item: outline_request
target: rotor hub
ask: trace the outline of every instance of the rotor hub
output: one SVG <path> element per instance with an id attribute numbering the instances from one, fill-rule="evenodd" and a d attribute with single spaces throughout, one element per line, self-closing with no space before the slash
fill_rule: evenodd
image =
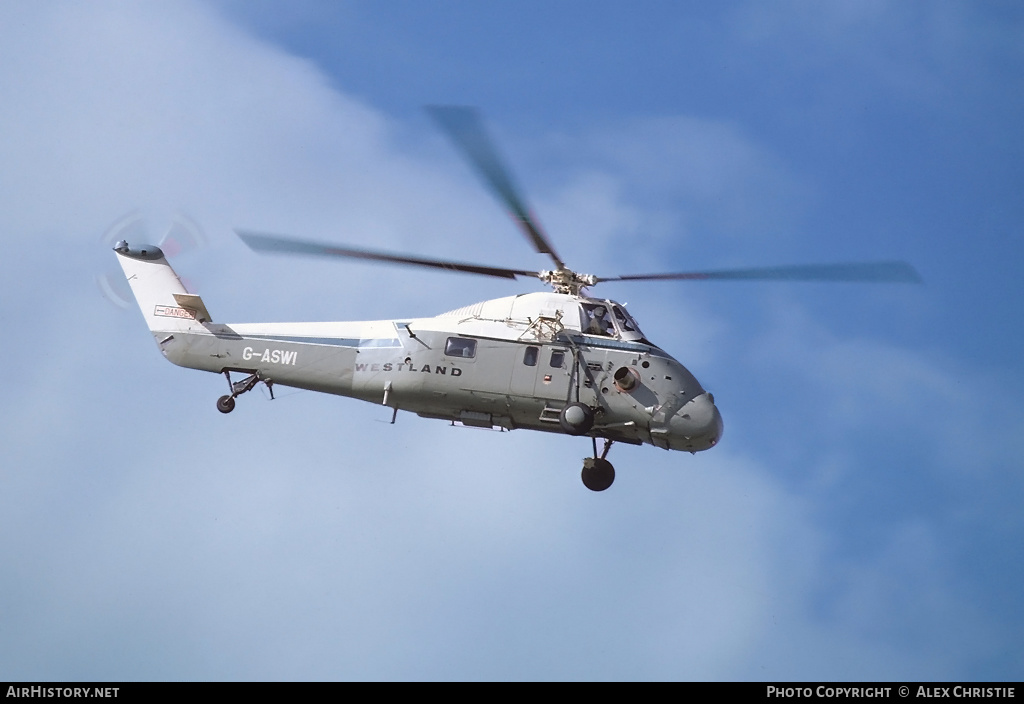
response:
<path id="1" fill-rule="evenodd" d="M 552 286 L 557 293 L 579 296 L 583 289 L 595 285 L 598 281 L 598 277 L 590 274 L 580 274 L 564 267 L 556 270 L 538 272 L 538 278 Z"/>

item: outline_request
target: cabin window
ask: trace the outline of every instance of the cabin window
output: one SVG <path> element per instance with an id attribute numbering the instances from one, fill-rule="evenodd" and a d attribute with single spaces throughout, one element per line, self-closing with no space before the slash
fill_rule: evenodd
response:
<path id="1" fill-rule="evenodd" d="M 584 333 L 592 335 L 606 336 L 610 337 L 615 335 L 615 329 L 607 305 L 603 304 L 582 303 L 584 315 Z"/>
<path id="2" fill-rule="evenodd" d="M 564 365 L 565 350 L 555 350 L 551 352 L 550 365 L 553 368 L 562 368 Z"/>
<path id="3" fill-rule="evenodd" d="M 446 342 L 445 353 L 447 356 L 463 358 L 474 358 L 477 344 L 477 340 L 455 337 L 449 337 Z"/>
<path id="4" fill-rule="evenodd" d="M 524 365 L 533 367 L 537 365 L 539 354 L 539 347 L 530 346 L 526 348 L 523 361 Z"/>

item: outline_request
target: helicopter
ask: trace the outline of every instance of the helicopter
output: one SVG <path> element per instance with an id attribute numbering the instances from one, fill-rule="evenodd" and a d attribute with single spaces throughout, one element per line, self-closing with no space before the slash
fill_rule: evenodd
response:
<path id="1" fill-rule="evenodd" d="M 241 229 L 234 232 L 254 252 L 341 258 L 415 266 L 508 279 L 538 278 L 553 289 L 484 301 L 432 317 L 352 322 L 305 322 L 226 324 L 214 321 L 201 297 L 187 290 L 159 247 L 118 242 L 113 248 L 159 350 L 172 364 L 224 375 L 229 392 L 216 400 L 219 412 L 231 413 L 237 398 L 263 383 L 271 395 L 277 385 L 355 398 L 392 408 L 392 424 L 400 410 L 464 426 L 505 430 L 528 429 L 591 438 L 593 453 L 583 461 L 581 477 L 588 490 L 603 491 L 612 485 L 616 473 L 607 456 L 614 442 L 695 453 L 713 448 L 722 438 L 723 420 L 714 398 L 685 366 L 649 339 L 622 303 L 588 295 L 596 284 L 614 281 L 717 280 L 784 280 L 913 283 L 922 280 L 912 266 L 902 261 L 808 265 L 602 277 L 575 271 L 567 265 L 526 206 L 474 108 L 439 106 L 426 109 L 512 216 L 535 251 L 549 258 L 554 268 L 538 271 L 481 265 L 366 250 Z"/>

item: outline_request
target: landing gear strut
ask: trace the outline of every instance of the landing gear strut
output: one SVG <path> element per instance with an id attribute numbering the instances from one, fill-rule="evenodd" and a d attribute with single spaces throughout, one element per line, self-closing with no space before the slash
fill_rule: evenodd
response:
<path id="1" fill-rule="evenodd" d="M 614 467 L 606 458 L 613 441 L 605 438 L 602 454 L 598 458 L 596 438 L 592 438 L 594 451 L 594 456 L 583 460 L 582 481 L 587 488 L 595 492 L 604 491 L 612 485 L 615 477 Z"/>
<path id="2" fill-rule="evenodd" d="M 274 397 L 273 388 L 273 381 L 269 379 L 265 379 L 260 376 L 259 372 L 254 372 L 240 381 L 236 382 L 231 381 L 230 371 L 225 370 L 224 374 L 227 379 L 231 393 L 220 397 L 216 403 L 218 411 L 226 414 L 234 410 L 236 403 L 234 398 L 253 389 L 258 383 L 262 382 L 268 387 L 272 401 Z"/>

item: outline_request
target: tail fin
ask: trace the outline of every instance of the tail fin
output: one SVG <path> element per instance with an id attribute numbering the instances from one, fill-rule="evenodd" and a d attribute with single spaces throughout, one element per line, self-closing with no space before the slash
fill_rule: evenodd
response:
<path id="1" fill-rule="evenodd" d="M 211 322 L 209 313 L 199 296 L 188 292 L 158 247 L 150 245 L 131 247 L 122 240 L 114 249 L 149 328 L 153 332 L 202 331 L 203 325 Z"/>

